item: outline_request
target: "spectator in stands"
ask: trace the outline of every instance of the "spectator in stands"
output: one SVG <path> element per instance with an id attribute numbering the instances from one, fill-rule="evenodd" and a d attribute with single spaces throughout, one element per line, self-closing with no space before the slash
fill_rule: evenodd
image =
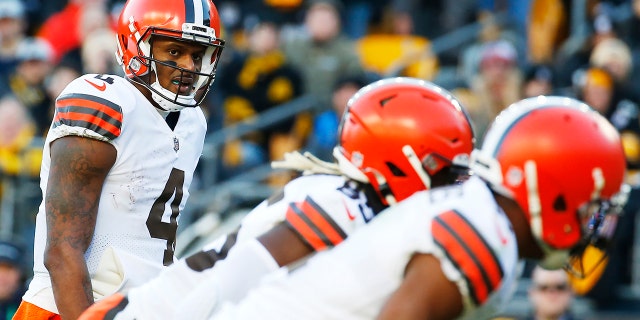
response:
<path id="1" fill-rule="evenodd" d="M 81 58 L 83 70 L 83 73 L 110 74 L 114 74 L 123 75 L 122 69 L 117 63 L 113 57 L 113 52 L 117 51 L 116 43 L 114 40 L 116 36 L 115 32 L 110 28 L 103 27 L 95 30 L 88 34 L 84 39 L 79 50 Z"/>
<path id="2" fill-rule="evenodd" d="M 476 41 L 469 45 L 463 48 L 460 59 L 457 63 L 459 76 L 461 77 L 460 81 L 465 83 L 470 84 L 479 72 L 480 61 L 482 56 L 483 51 L 488 43 L 496 42 L 506 38 L 505 31 L 492 15 L 486 15 L 479 18 L 478 21 L 480 28 Z"/>
<path id="3" fill-rule="evenodd" d="M 16 243 L 12 241 L 0 240 L 0 320 L 11 320 L 20 303 L 26 288 L 25 284 L 26 280 L 24 276 L 24 250 Z"/>
<path id="4" fill-rule="evenodd" d="M 537 265 L 533 270 L 531 277 L 532 282 L 528 292 L 528 296 L 532 308 L 532 312 L 531 316 L 525 319 L 536 320 L 575 320 L 570 311 L 574 295 L 568 282 L 568 278 L 566 273 L 563 269 L 553 270 L 547 270 Z"/>
<path id="5" fill-rule="evenodd" d="M 279 49 L 279 29 L 275 24 L 268 22 L 260 22 L 249 30 L 248 41 L 248 52 L 237 54 L 221 71 L 219 87 L 223 92 L 224 124 L 229 125 L 248 120 L 253 116 L 287 102 L 301 95 L 303 90 L 303 81 L 297 69 L 288 64 L 285 56 Z M 310 120 L 308 115 L 301 115 L 295 119 L 276 124 L 228 142 L 223 149 L 223 178 L 227 178 L 239 172 L 267 163 L 267 161 L 280 159 L 285 152 L 300 148 L 309 130 Z"/>
<path id="6" fill-rule="evenodd" d="M 62 11 L 57 12 L 45 20 L 36 35 L 49 43 L 53 49 L 53 61 L 58 62 L 68 53 L 79 48 L 85 36 L 92 31 L 98 28 L 109 26 L 113 23 L 106 8 L 106 0 L 70 0 Z"/>
<path id="7" fill-rule="evenodd" d="M 40 146 L 37 147 L 38 153 L 30 152 L 28 148 L 34 136 L 36 126 L 24 105 L 17 99 L 10 95 L 6 95 L 0 99 L 0 174 L 4 175 L 13 176 L 26 174 L 36 178 L 39 172 L 40 166 L 41 153 Z"/>
<path id="8" fill-rule="evenodd" d="M 632 53 L 628 45 L 623 41 L 616 37 L 610 37 L 599 42 L 594 48 L 589 58 L 589 66 L 600 68 L 607 70 L 613 78 L 616 83 L 616 88 L 619 93 L 628 96 L 638 96 L 636 93 L 640 88 L 639 84 L 629 81 L 633 67 Z"/>
<path id="9" fill-rule="evenodd" d="M 332 96 L 332 108 L 321 113 L 315 116 L 313 122 L 313 127 L 306 144 L 306 149 L 322 160 L 331 162 L 335 159 L 332 154 L 333 148 L 337 145 L 337 141 L 339 130 L 339 124 L 345 109 L 349 100 L 354 94 L 369 82 L 363 77 L 356 77 L 347 77 L 339 80 L 335 86 Z"/>
<path id="10" fill-rule="evenodd" d="M 19 44 L 25 36 L 27 24 L 24 17 L 24 6 L 21 0 L 4 0 L 0 2 L 0 74 L 10 73 L 14 68 L 17 63 L 16 58 L 16 52 Z"/>
<path id="11" fill-rule="evenodd" d="M 610 72 L 601 68 L 593 67 L 586 70 L 582 76 L 578 80 L 578 96 L 584 101 L 606 117 L 620 132 L 632 131 L 640 134 L 640 124 L 638 120 L 640 109 L 636 100 L 621 93 L 617 87 L 618 86 Z"/>
<path id="12" fill-rule="evenodd" d="M 39 172 L 42 156 L 42 145 L 34 142 L 35 125 L 24 105 L 17 99 L 10 95 L 6 95 L 0 99 L 0 206 L 4 217 L 11 216 L 10 220 L 3 220 L 0 226 L 0 236 L 4 231 L 17 235 L 23 235 L 29 239 L 33 238 L 32 232 L 36 212 L 42 196 L 38 191 L 39 179 Z M 27 257 L 31 262 L 32 254 Z M 30 249 L 32 245 L 25 248 Z M 28 244 L 28 240 L 23 243 Z"/>
<path id="13" fill-rule="evenodd" d="M 555 93 L 553 80 L 554 80 L 553 70 L 550 66 L 544 65 L 531 65 L 524 71 L 524 80 L 522 93 L 524 97 L 531 97 L 541 95 L 550 95 Z"/>
<path id="14" fill-rule="evenodd" d="M 122 71 L 113 72 L 120 68 L 117 64 L 113 67 L 113 54 L 115 46 L 115 30 L 111 25 L 111 17 L 103 0 L 85 0 L 78 16 L 77 29 L 76 33 L 78 38 L 77 43 L 68 50 L 64 52 L 58 61 L 63 63 L 70 64 L 76 61 L 82 61 L 80 73 L 100 73 L 94 71 L 96 61 L 105 60 L 104 65 L 108 59 L 112 66 L 105 66 L 104 69 L 113 69 L 108 71 L 114 74 L 122 75 Z M 88 50 L 97 55 L 94 57 L 88 57 L 84 51 Z M 111 49 L 108 58 L 104 53 Z"/>
<path id="15" fill-rule="evenodd" d="M 75 66 L 70 66 L 64 63 L 56 65 L 54 69 L 50 72 L 45 81 L 45 87 L 47 92 L 50 97 L 58 97 L 65 87 L 72 81 L 82 75 Z M 52 102 L 52 109 L 53 107 L 53 100 Z"/>
<path id="16" fill-rule="evenodd" d="M 410 12 L 398 10 L 385 10 L 382 20 L 375 28 L 371 28 L 369 33 L 355 42 L 358 55 L 363 66 L 367 71 L 383 77 L 394 76 L 404 76 L 432 80 L 437 72 L 438 59 L 431 50 L 431 43 L 427 38 L 414 34 L 414 24 Z"/>
<path id="17" fill-rule="evenodd" d="M 499 112 L 512 103 L 516 102 L 521 98 L 522 78 L 522 74 L 517 64 L 517 52 L 511 43 L 505 40 L 501 40 L 493 42 L 487 43 L 481 53 L 480 68 L 479 73 L 475 76 L 470 85 L 471 91 L 476 98 L 475 105 L 469 105 L 468 108 L 477 130 L 476 133 L 478 137 L 482 137 L 488 125 L 495 117 Z"/>
<path id="18" fill-rule="evenodd" d="M 53 67 L 52 60 L 52 54 L 50 46 L 43 40 L 36 38 L 26 38 L 20 44 L 17 50 L 16 55 L 18 63 L 14 71 L 6 77 L 0 79 L 0 96 L 7 94 L 13 94 L 28 110 L 30 115 L 34 120 L 36 124 L 36 136 L 43 136 L 51 123 L 52 111 L 50 107 L 52 103 L 52 99 L 47 93 L 44 86 L 44 81 Z"/>
<path id="19" fill-rule="evenodd" d="M 338 79 L 345 76 L 363 74 L 363 69 L 355 50 L 354 42 L 342 34 L 340 15 L 342 6 L 339 0 L 311 0 L 306 11 L 304 23 L 308 36 L 299 37 L 285 40 L 283 44 L 284 52 L 289 62 L 302 73 L 304 84 L 304 93 L 313 95 L 322 101 L 322 105 L 330 106 L 331 93 L 334 85 Z"/>

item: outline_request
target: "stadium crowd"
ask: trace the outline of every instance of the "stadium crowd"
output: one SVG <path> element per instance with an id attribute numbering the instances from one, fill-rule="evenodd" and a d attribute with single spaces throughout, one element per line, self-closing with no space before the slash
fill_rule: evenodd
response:
<path id="1" fill-rule="evenodd" d="M 250 121 L 254 116 L 304 96 L 313 96 L 318 105 L 290 119 L 226 141 L 217 164 L 220 180 L 228 179 L 248 170 L 282 158 L 285 152 L 301 149 L 309 151 L 330 162 L 340 119 L 348 98 L 364 85 L 388 76 L 407 76 L 429 80 L 451 91 L 467 108 L 473 121 L 478 146 L 487 126 L 503 108 L 523 98 L 546 94 L 562 95 L 581 99 L 605 116 L 620 131 L 627 159 L 628 179 L 632 192 L 616 234 L 617 244 L 602 277 L 586 295 L 595 308 L 640 314 L 638 310 L 640 290 L 640 249 L 636 231 L 640 198 L 640 0 L 459 0 L 353 0 L 252 0 L 242 1 L 214 0 L 219 11 L 226 43 L 216 80 L 203 106 L 210 134 L 234 124 Z M 56 98 L 69 82 L 85 73 L 124 75 L 116 60 L 115 25 L 124 0 L 0 0 L 0 239 L 21 248 L 32 248 L 35 215 L 42 196 L 38 187 L 42 142 L 51 123 Z M 274 186 L 283 186 L 293 176 L 280 173 L 270 175 L 268 183 Z M 25 253 L 22 274 L 27 282 L 33 257 Z M 465 39 L 461 31 L 471 25 L 475 26 L 471 38 Z M 445 36 L 458 45 L 437 46 Z"/>

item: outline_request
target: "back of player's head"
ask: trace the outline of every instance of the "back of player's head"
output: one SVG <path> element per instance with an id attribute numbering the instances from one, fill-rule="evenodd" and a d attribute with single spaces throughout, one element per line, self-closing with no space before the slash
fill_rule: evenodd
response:
<path id="1" fill-rule="evenodd" d="M 622 188 L 625 171 L 625 159 L 619 135 L 615 128 L 603 117 L 585 104 L 572 98 L 539 96 L 522 100 L 510 106 L 497 116 L 485 135 L 482 147 L 472 153 L 471 166 L 473 173 L 488 181 L 495 191 L 515 200 L 526 214 L 533 235 L 545 253 L 544 265 L 549 268 L 558 268 L 565 262 L 570 250 L 584 242 L 605 245 L 614 229 L 618 211 L 622 202 L 617 196 Z"/>
<path id="2" fill-rule="evenodd" d="M 220 20 L 216 7 L 211 0 L 128 0 L 124 6 L 120 15 L 117 27 L 117 42 L 118 46 L 116 57 L 128 78 L 148 88 L 152 93 L 154 101 L 163 109 L 169 111 L 176 111 L 186 107 L 198 106 L 202 101 L 214 79 L 218 61 L 225 43 L 220 37 L 221 33 Z M 181 68 L 170 62 L 155 59 L 152 54 L 153 40 L 158 37 L 162 37 L 185 43 L 201 45 L 206 48 L 199 70 L 194 71 Z M 189 93 L 185 94 L 175 93 L 159 84 L 156 73 L 158 65 L 174 68 L 180 72 L 180 78 L 194 79 Z"/>
<path id="3" fill-rule="evenodd" d="M 399 77 L 380 80 L 361 89 L 351 98 L 342 119 L 339 132 L 339 143 L 334 152 L 342 171 L 349 176 L 358 180 L 371 183 L 384 199 L 390 204 L 403 199 L 417 191 L 427 189 L 435 185 L 453 182 L 458 178 L 458 169 L 468 173 L 468 158 L 474 146 L 474 135 L 470 121 L 462 106 L 449 92 L 427 81 L 410 78 Z"/>

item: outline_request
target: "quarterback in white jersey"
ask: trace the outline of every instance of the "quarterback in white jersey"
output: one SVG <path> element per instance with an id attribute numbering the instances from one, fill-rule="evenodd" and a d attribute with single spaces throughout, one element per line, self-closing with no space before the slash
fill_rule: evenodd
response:
<path id="1" fill-rule="evenodd" d="M 475 175 L 463 184 L 421 191 L 380 213 L 374 221 L 356 232 L 335 249 L 317 254 L 304 264 L 268 277 L 239 303 L 225 302 L 210 319 L 233 319 L 489 319 L 508 301 L 517 278 L 517 261 L 522 258 L 538 259 L 543 267 L 553 269 L 562 268 L 570 255 L 581 256 L 588 245 L 607 248 L 626 197 L 621 194 L 625 170 L 625 159 L 618 133 L 608 121 L 587 106 L 573 99 L 556 97 L 538 97 L 524 100 L 509 107 L 498 116 L 485 137 L 483 147 L 472 154 L 471 167 Z"/>
<path id="2" fill-rule="evenodd" d="M 195 169 L 202 152 L 207 120 L 199 107 L 214 77 L 216 65 L 224 42 L 216 37 L 220 28 L 216 10 L 212 3 L 199 0 L 130 0 L 123 8 L 118 27 L 118 57 L 127 77 L 111 75 L 87 74 L 73 81 L 57 96 L 53 121 L 46 138 L 41 169 L 41 187 L 44 199 L 37 214 L 34 254 L 34 275 L 15 318 L 41 319 L 76 318 L 95 300 L 143 283 L 155 277 L 163 267 L 173 263 L 178 217 L 187 200 Z"/>
<path id="3" fill-rule="evenodd" d="M 122 295 L 107 299 L 82 314 L 84 319 L 96 319 L 104 317 L 105 313 L 120 311 L 115 319 L 151 319 L 175 313 L 175 318 L 197 319 L 209 316 L 219 301 L 238 301 L 267 274 L 277 270 L 280 266 L 289 265 L 317 252 L 333 248 L 355 231 L 369 222 L 383 209 L 404 199 L 416 191 L 453 183 L 468 173 L 468 158 L 473 147 L 473 134 L 471 125 L 463 109 L 449 93 L 429 82 L 407 78 L 391 78 L 379 81 L 362 88 L 349 102 L 342 120 L 339 145 L 334 153 L 339 163 L 324 163 L 310 155 L 288 154 L 284 163 L 289 167 L 320 174 L 302 176 L 288 183 L 281 192 L 260 204 L 243 219 L 237 235 L 231 235 L 196 254 L 173 265 L 149 283 L 131 290 L 126 297 Z"/>

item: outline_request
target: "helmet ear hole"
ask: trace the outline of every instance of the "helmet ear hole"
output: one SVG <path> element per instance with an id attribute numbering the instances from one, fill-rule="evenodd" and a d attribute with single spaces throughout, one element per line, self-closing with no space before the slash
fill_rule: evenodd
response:
<path id="1" fill-rule="evenodd" d="M 406 175 L 402 170 L 392 163 L 390 162 L 385 162 L 386 165 L 393 175 L 397 177 L 406 177 Z"/>
<path id="2" fill-rule="evenodd" d="M 553 202 L 553 209 L 560 212 L 568 210 L 567 209 L 567 205 L 565 199 L 566 198 L 562 195 L 558 195 Z"/>

